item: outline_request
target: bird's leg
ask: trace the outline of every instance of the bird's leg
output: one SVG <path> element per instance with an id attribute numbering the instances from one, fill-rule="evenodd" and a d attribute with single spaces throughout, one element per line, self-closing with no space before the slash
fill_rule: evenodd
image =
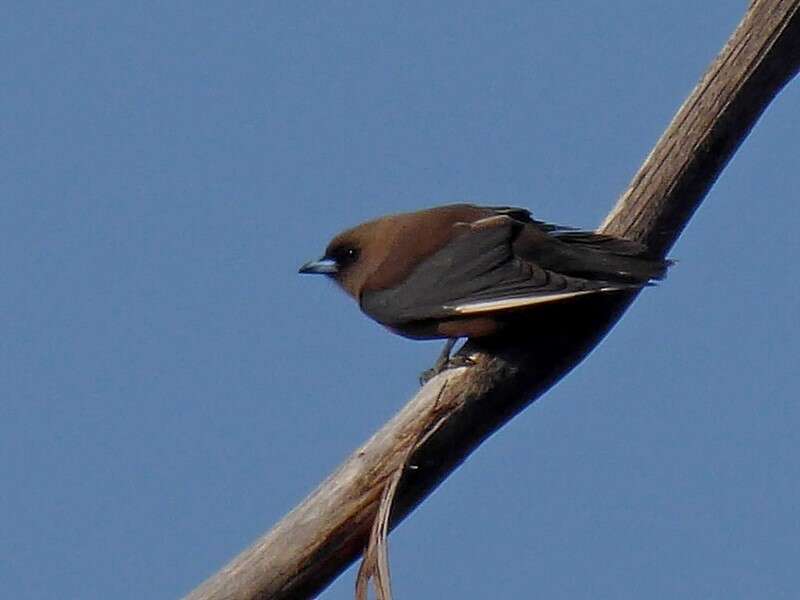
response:
<path id="1" fill-rule="evenodd" d="M 459 355 L 451 356 L 452 350 L 459 338 L 448 338 L 439 356 L 433 366 L 420 374 L 419 379 L 421 386 L 440 373 L 448 369 L 459 367 L 472 365 L 473 361 L 469 357 Z"/>
<path id="2" fill-rule="evenodd" d="M 450 360 L 450 356 L 457 340 L 457 338 L 448 338 L 443 347 L 433 367 L 437 374 L 446 368 Z"/>

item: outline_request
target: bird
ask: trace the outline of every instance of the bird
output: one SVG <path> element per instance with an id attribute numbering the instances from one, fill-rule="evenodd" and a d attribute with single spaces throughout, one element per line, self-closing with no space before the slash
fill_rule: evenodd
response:
<path id="1" fill-rule="evenodd" d="M 413 339 L 450 339 L 447 354 L 457 338 L 476 338 L 496 335 L 517 317 L 546 304 L 569 301 L 578 297 L 636 290 L 663 278 L 671 262 L 654 256 L 639 242 L 601 233 L 554 225 L 535 219 L 526 208 L 453 204 L 411 212 L 389 215 L 357 225 L 333 237 L 321 258 L 301 265 L 299 273 L 327 275 L 357 302 L 364 313 L 394 333 Z"/>

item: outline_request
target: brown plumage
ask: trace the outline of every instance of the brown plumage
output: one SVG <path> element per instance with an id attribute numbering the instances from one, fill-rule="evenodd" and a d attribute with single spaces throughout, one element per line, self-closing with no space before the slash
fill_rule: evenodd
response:
<path id="1" fill-rule="evenodd" d="M 586 295 L 636 289 L 664 276 L 669 263 L 649 256 L 644 245 L 624 239 L 549 225 L 533 219 L 526 209 L 458 204 L 384 217 L 357 226 L 337 235 L 329 244 L 322 259 L 304 264 L 299 272 L 327 274 L 354 298 L 367 315 L 398 334 L 417 339 L 491 336 L 522 311 L 533 310 L 538 305 Z"/>

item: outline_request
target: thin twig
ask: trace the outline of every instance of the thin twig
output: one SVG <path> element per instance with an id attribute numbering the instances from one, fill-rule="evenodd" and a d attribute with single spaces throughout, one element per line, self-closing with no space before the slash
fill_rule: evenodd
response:
<path id="1" fill-rule="evenodd" d="M 409 460 L 413 453 L 421 447 L 430 436 L 434 434 L 444 422 L 449 408 L 441 402 L 449 381 L 444 379 L 427 418 L 420 425 L 420 429 L 414 433 L 413 440 L 401 455 L 396 467 L 383 491 L 376 516 L 375 516 L 368 543 L 356 579 L 356 600 L 368 600 L 368 583 L 372 579 L 378 600 L 392 600 L 390 572 L 388 558 L 388 543 L 389 521 L 398 485 L 407 469 L 415 469 L 415 465 L 409 465 Z"/>

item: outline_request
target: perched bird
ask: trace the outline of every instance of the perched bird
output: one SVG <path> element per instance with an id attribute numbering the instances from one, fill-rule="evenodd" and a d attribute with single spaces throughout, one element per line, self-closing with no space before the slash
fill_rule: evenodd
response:
<path id="1" fill-rule="evenodd" d="M 670 262 L 650 256 L 643 244 L 625 239 L 551 225 L 535 220 L 526 209 L 458 204 L 387 216 L 359 225 L 334 236 L 321 259 L 303 264 L 299 272 L 328 275 L 358 302 L 364 313 L 397 334 L 416 339 L 476 337 L 493 335 L 523 311 L 535 310 L 539 304 L 564 301 L 579 296 L 637 289 L 663 277 Z"/>

